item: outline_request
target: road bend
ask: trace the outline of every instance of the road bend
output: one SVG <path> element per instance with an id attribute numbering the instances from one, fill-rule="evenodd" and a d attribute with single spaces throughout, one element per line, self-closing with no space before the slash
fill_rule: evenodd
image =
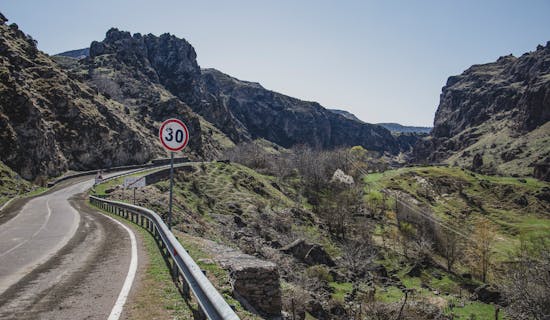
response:
<path id="1" fill-rule="evenodd" d="M 89 177 L 67 183 L 59 189 L 30 200 L 15 210 L 19 211 L 10 219 L 0 224 L 0 319 L 116 319 L 112 313 L 120 315 L 120 307 L 128 293 L 128 283 L 133 281 L 137 261 L 134 236 L 131 230 L 90 208 L 86 205 L 85 191 L 93 185 L 93 179 Z"/>

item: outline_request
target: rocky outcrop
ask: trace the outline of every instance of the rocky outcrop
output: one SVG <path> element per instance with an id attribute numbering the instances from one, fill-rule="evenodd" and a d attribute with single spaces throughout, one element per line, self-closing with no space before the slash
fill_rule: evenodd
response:
<path id="1" fill-rule="evenodd" d="M 70 76 L 46 55 L 37 49 L 35 41 L 24 33 L 14 24 L 7 26 L 3 17 L 0 29 L 0 160 L 13 169 L 26 179 L 33 179 L 39 176 L 58 176 L 68 169 L 82 170 L 141 163 L 146 162 L 162 151 L 153 134 L 145 129 L 126 115 L 122 105 L 99 94 L 87 85 Z"/>
<path id="2" fill-rule="evenodd" d="M 548 146 L 550 130 L 550 42 L 545 46 L 538 46 L 536 51 L 525 54 L 518 58 L 511 55 L 499 58 L 496 62 L 480 65 L 474 65 L 460 75 L 450 77 L 442 90 L 439 106 L 436 113 L 431 137 L 419 143 L 415 151 L 418 159 L 430 162 L 439 162 L 443 161 L 469 167 L 478 153 L 484 165 L 481 171 L 495 173 L 528 175 L 532 174 L 534 164 L 546 158 L 550 152 Z"/>

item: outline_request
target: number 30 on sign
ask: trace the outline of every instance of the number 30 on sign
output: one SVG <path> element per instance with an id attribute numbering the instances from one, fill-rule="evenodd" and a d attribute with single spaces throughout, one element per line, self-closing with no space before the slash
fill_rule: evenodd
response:
<path id="1" fill-rule="evenodd" d="M 160 128 L 159 133 L 160 140 L 163 146 L 168 150 L 174 152 L 181 151 L 187 144 L 189 139 L 189 135 L 188 130 L 185 124 L 181 121 L 177 119 L 168 119 L 162 123 Z"/>

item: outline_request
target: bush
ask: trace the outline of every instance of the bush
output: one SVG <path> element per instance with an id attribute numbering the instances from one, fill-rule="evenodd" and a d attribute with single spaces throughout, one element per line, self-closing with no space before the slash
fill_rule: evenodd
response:
<path id="1" fill-rule="evenodd" d="M 308 278 L 326 282 L 333 282 L 334 280 L 327 267 L 323 265 L 316 265 L 310 267 L 306 269 L 305 273 Z"/>

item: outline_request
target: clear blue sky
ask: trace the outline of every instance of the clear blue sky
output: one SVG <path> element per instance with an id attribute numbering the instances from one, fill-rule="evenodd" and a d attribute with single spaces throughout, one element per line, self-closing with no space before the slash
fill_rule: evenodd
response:
<path id="1" fill-rule="evenodd" d="M 347 109 L 366 122 L 397 122 L 410 125 L 431 125 L 441 90 L 448 76 L 460 73 L 471 65 L 494 61 L 500 56 L 512 53 L 517 56 L 550 40 L 550 1 L 493 1 L 478 0 L 444 1 L 325 1 L 319 0 L 297 1 L 286 0 L 270 1 L 207 1 L 77 0 L 3 0 L 1 9 L 5 16 L 38 41 L 40 49 L 50 54 L 89 46 L 90 41 L 103 39 L 106 31 L 113 26 L 133 32 L 160 34 L 168 32 L 187 39 L 196 49 L 201 67 L 213 67 L 241 79 L 259 82 L 266 88 L 306 100 L 317 101 L 326 107 Z"/>

